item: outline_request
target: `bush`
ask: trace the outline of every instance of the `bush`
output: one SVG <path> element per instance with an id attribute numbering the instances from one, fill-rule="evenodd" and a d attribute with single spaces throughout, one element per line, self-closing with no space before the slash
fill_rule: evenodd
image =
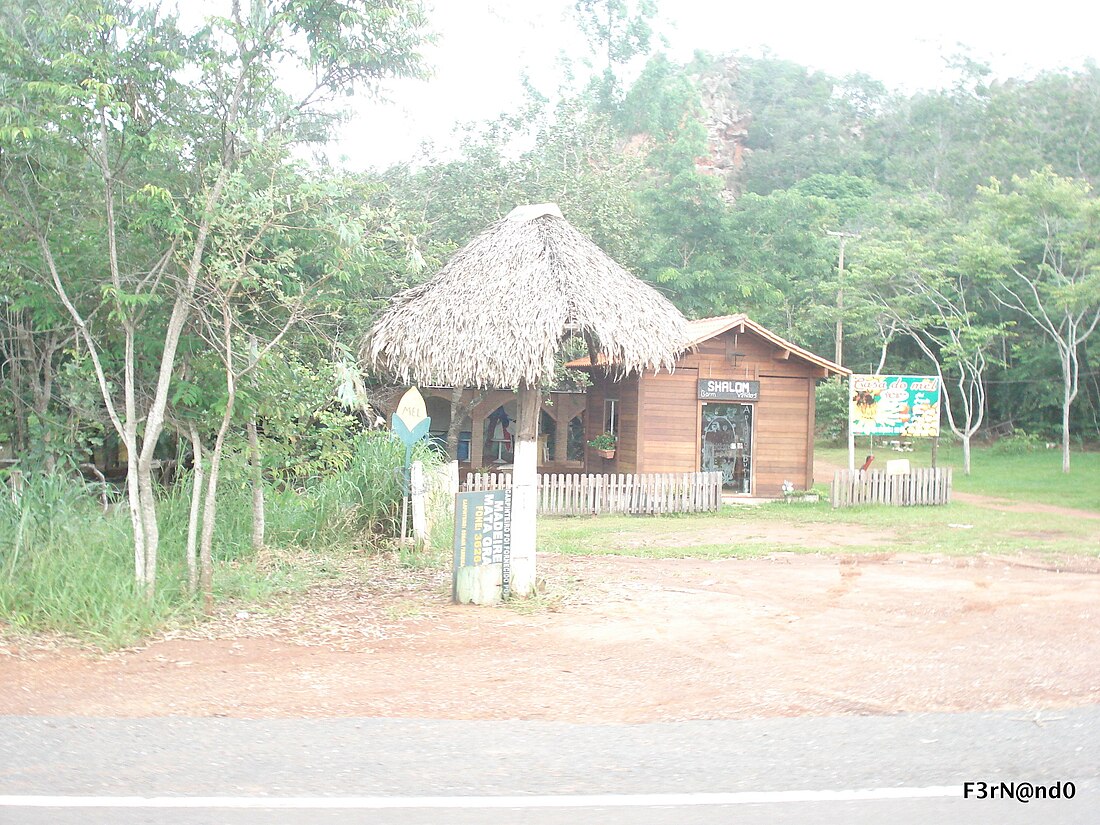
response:
<path id="1" fill-rule="evenodd" d="M 134 583 L 132 531 L 125 508 L 103 512 L 98 499 L 99 491 L 68 475 L 59 473 L 28 475 L 18 496 L 13 495 L 10 483 L 0 484 L 0 615 L 16 629 L 45 630 L 76 634 L 108 646 L 127 643 L 151 631 L 174 613 L 172 593 L 163 591 L 150 603 Z"/>
<path id="2" fill-rule="evenodd" d="M 1019 455 L 1035 451 L 1044 448 L 1045 440 L 1041 435 L 1029 433 L 1021 429 L 1016 429 L 1011 435 L 999 438 L 990 447 L 991 452 L 1002 455 Z"/>
<path id="3" fill-rule="evenodd" d="M 818 439 L 835 444 L 845 441 L 847 434 L 849 403 L 847 382 L 840 380 L 829 380 L 818 384 L 816 388 L 816 431 Z"/>
<path id="4" fill-rule="evenodd" d="M 27 477 L 21 493 L 15 497 L 9 483 L 0 478 L 0 617 L 17 629 L 55 631 L 74 635 L 110 647 L 131 643 L 173 620 L 188 620 L 198 615 L 198 607 L 187 594 L 185 552 L 191 485 L 187 474 L 163 492 L 157 512 L 161 535 L 157 596 L 149 602 L 134 581 L 132 531 L 126 504 L 120 496 L 106 513 L 99 504 L 99 488 L 86 484 L 75 475 L 37 473 Z M 267 545 L 319 554 L 383 546 L 399 529 L 405 446 L 390 433 L 367 432 L 356 438 L 350 447 L 350 460 L 342 471 L 304 483 L 300 489 L 271 486 L 267 492 Z M 272 567 L 271 555 L 257 561 L 251 546 L 251 502 L 242 455 L 226 455 L 226 483 L 220 487 L 214 546 L 216 599 L 258 601 L 307 582 L 311 572 L 302 570 L 289 553 L 282 564 Z M 438 457 L 424 444 L 413 455 L 430 467 L 438 466 Z"/>

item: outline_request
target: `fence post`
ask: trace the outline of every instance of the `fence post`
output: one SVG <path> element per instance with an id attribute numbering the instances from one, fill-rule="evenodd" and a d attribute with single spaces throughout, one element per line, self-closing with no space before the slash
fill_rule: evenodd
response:
<path id="1" fill-rule="evenodd" d="M 412 516 L 412 524 L 414 544 L 418 546 L 424 544 L 427 539 L 427 533 L 425 499 L 426 492 L 423 465 L 421 461 L 413 461 L 410 468 L 410 492 Z"/>

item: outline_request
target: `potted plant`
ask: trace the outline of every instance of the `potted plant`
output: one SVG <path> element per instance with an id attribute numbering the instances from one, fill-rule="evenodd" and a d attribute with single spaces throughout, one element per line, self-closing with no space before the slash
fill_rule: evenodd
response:
<path id="1" fill-rule="evenodd" d="M 787 503 L 816 503 L 819 499 L 819 494 L 813 490 L 796 490 L 792 482 L 788 480 L 784 480 L 782 487 L 782 492 Z"/>
<path id="2" fill-rule="evenodd" d="M 589 446 L 593 447 L 600 456 L 606 459 L 611 459 L 615 456 L 616 440 L 616 436 L 610 432 L 605 432 L 588 441 Z"/>

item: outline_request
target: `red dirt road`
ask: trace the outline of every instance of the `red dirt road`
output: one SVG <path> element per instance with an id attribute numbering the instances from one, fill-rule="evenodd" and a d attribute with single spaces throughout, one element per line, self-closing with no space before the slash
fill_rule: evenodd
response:
<path id="1" fill-rule="evenodd" d="M 774 716 L 1015 709 L 1023 712 L 1100 702 L 1100 560 L 1075 558 L 1061 573 L 1034 559 L 896 557 L 883 553 L 712 561 L 610 557 L 541 557 L 549 589 L 532 609 L 455 607 L 448 600 L 449 579 L 434 573 L 409 574 L 401 589 L 346 585 L 320 587 L 278 614 L 225 616 L 193 632 L 107 656 L 74 650 L 0 647 L 0 713 L 98 716 L 223 715 L 238 717 L 357 716 L 622 722 Z"/>

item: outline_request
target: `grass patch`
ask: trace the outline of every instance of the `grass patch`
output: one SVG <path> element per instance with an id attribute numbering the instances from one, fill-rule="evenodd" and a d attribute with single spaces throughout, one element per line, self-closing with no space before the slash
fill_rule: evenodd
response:
<path id="1" fill-rule="evenodd" d="M 540 519 L 539 538 L 540 551 L 581 555 L 624 555 L 652 558 L 748 558 L 780 552 L 815 553 L 904 552 L 954 555 L 1031 553 L 1056 555 L 1069 554 L 1098 555 L 1095 536 L 1099 528 L 1095 520 L 1030 513 L 1006 513 L 960 503 L 924 508 L 862 507 L 833 510 L 827 502 L 794 506 L 778 501 L 758 506 L 728 505 L 718 513 L 647 516 L 547 517 Z"/>
<path id="2" fill-rule="evenodd" d="M 158 508 L 161 541 L 158 556 L 157 595 L 149 601 L 135 584 L 131 525 L 125 502 L 120 497 L 106 513 L 100 508 L 95 490 L 67 475 L 28 474 L 22 493 L 16 497 L 0 478 L 0 621 L 16 633 L 52 632 L 107 648 L 129 645 L 165 626 L 187 624 L 202 619 L 199 603 L 187 593 L 185 551 L 190 485 L 186 477 L 162 494 Z M 251 498 L 244 469 L 228 457 L 220 490 L 214 542 L 214 599 L 250 607 L 276 601 L 280 595 L 301 590 L 322 578 L 347 575 L 349 556 L 389 547 L 396 528 L 401 490 L 400 474 L 394 471 L 404 460 L 404 448 L 386 434 L 368 433 L 356 442 L 352 464 L 342 473 L 319 480 L 304 489 L 274 488 L 267 490 L 267 547 L 256 553 L 251 546 Z M 401 553 L 401 562 L 410 567 L 440 566 L 446 552 L 410 549 Z"/>

